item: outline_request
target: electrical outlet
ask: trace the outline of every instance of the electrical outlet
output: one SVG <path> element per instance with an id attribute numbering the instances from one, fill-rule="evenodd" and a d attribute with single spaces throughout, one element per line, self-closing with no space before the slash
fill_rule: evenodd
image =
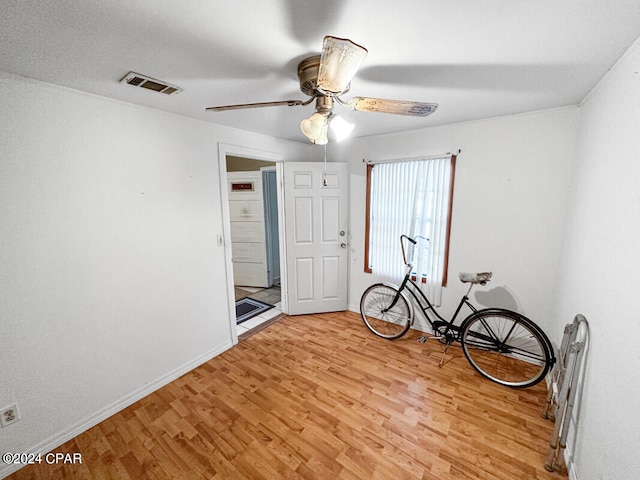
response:
<path id="1" fill-rule="evenodd" d="M 3 428 L 13 424 L 20 420 L 20 415 L 17 407 L 17 403 L 12 405 L 4 408 L 0 410 L 0 426 Z"/>

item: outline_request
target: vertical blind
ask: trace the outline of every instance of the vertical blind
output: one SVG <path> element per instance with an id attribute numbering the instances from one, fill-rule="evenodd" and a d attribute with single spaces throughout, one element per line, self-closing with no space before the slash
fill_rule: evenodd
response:
<path id="1" fill-rule="evenodd" d="M 433 304 L 440 305 L 447 244 L 447 230 L 450 198 L 451 156 L 439 158 L 375 164 L 371 172 L 370 204 L 370 243 L 369 248 L 372 273 L 399 283 L 406 271 L 403 261 L 400 243 L 400 235 L 404 234 L 413 238 L 421 237 L 413 251 L 413 261 L 414 271 L 419 283 L 421 278 L 427 278 L 422 287 Z"/>

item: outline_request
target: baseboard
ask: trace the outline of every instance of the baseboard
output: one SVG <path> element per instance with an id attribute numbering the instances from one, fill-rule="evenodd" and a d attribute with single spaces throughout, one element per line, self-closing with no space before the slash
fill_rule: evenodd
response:
<path id="1" fill-rule="evenodd" d="M 432 333 L 432 329 L 428 326 L 426 325 L 422 325 L 419 321 L 415 321 L 411 328 L 412 328 L 419 331 L 423 333 Z M 360 308 L 358 304 L 358 306 L 348 305 L 348 311 L 355 313 L 360 314 Z"/>
<path id="2" fill-rule="evenodd" d="M 25 451 L 25 453 L 48 453 L 75 437 L 150 394 L 227 350 L 233 346 L 230 341 L 190 361 L 156 380 L 129 394 L 117 401 L 86 417 L 74 425 L 54 435 Z M 7 465 L 0 463 L 0 480 L 6 477 L 23 467 L 20 465 Z"/>

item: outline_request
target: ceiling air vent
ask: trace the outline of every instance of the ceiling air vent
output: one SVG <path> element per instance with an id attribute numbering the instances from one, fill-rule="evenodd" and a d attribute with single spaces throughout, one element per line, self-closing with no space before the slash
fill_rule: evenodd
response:
<path id="1" fill-rule="evenodd" d="M 168 95 L 180 92 L 181 88 L 153 78 L 133 72 L 130 72 L 121 79 L 121 83 L 126 83 L 133 86 L 147 89 Z"/>

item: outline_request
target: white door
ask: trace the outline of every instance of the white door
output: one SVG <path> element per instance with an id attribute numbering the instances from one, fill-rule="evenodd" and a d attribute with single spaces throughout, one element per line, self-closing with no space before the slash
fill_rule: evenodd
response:
<path id="1" fill-rule="evenodd" d="M 288 304 L 288 313 L 292 315 L 347 310 L 347 163 L 328 163 L 325 172 L 325 163 L 295 162 L 283 162 L 284 182 L 286 265 Z"/>

